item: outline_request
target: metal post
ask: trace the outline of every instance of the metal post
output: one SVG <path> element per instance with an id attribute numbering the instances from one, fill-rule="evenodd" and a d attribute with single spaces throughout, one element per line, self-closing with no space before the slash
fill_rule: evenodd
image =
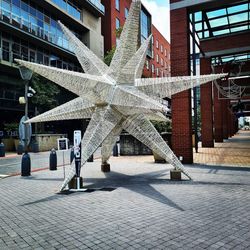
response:
<path id="1" fill-rule="evenodd" d="M 24 176 L 29 176 L 31 171 L 31 162 L 30 157 L 28 153 L 28 124 L 25 123 L 24 130 L 25 135 L 24 138 L 24 144 L 25 152 L 22 158 L 21 167 L 21 175 Z M 32 71 L 23 66 L 19 66 L 19 70 L 21 77 L 25 82 L 25 122 L 28 118 L 28 94 L 29 82 L 32 77 Z"/>
<path id="2" fill-rule="evenodd" d="M 25 122 L 28 118 L 28 90 L 29 80 L 26 80 L 25 85 Z M 25 153 L 29 152 L 28 151 L 28 137 L 27 139 L 28 135 L 27 137 L 28 133 L 28 125 L 29 124 L 25 123 L 25 134 L 24 149 Z"/>

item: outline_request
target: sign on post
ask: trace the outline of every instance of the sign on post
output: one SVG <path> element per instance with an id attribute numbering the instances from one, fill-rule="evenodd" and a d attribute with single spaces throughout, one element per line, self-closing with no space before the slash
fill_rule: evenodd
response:
<path id="1" fill-rule="evenodd" d="M 58 147 L 58 151 L 67 151 L 68 149 L 68 138 L 59 138 L 58 140 L 57 138 Z"/>

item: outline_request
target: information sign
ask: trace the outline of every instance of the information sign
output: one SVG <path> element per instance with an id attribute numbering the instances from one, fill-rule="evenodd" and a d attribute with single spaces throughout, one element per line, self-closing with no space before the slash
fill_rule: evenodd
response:
<path id="1" fill-rule="evenodd" d="M 61 151 L 67 151 L 68 149 L 68 138 L 61 138 L 57 139 L 58 146 L 58 150 Z"/>

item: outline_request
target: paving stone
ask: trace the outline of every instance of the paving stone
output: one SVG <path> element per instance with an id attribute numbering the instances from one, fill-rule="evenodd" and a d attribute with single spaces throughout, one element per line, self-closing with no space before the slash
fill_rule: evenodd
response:
<path id="1" fill-rule="evenodd" d="M 67 195 L 61 195 L 57 194 L 63 179 L 63 171 L 59 167 L 58 171 L 51 172 L 47 170 L 33 173 L 30 178 L 22 178 L 18 176 L 5 178 L 0 180 L 0 249 L 100 249 L 104 250 L 109 249 L 249 249 L 250 243 L 250 170 L 218 168 L 211 166 L 186 166 L 194 181 L 183 180 L 179 182 L 173 182 L 169 180 L 169 171 L 171 167 L 166 164 L 154 164 L 151 156 L 143 157 L 120 157 L 111 159 L 111 172 L 106 174 L 100 171 L 101 161 L 97 160 L 93 163 L 87 163 L 82 170 L 84 185 L 89 188 L 114 188 L 112 192 L 104 191 L 96 191 L 89 193 L 78 193 Z M 70 170 L 67 166 L 66 171 Z"/>

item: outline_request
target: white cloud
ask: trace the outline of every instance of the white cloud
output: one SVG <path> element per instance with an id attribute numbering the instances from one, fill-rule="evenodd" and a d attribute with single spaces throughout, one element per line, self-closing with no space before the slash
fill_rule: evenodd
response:
<path id="1" fill-rule="evenodd" d="M 152 22 L 156 28 L 160 31 L 165 38 L 170 42 L 170 11 L 168 1 L 166 0 L 164 4 L 163 5 L 154 0 L 142 0 L 143 5 L 145 6 L 147 10 L 151 13 L 152 17 Z"/>

